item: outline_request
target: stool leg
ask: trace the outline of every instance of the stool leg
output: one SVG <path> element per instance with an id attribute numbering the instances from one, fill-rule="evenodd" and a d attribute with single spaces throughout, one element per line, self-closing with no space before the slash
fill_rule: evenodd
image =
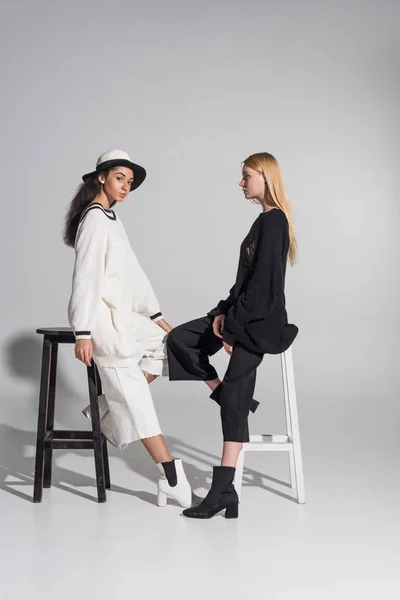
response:
<path id="1" fill-rule="evenodd" d="M 104 438 L 103 443 L 103 461 L 105 477 L 105 483 L 106 489 L 110 489 L 111 487 L 110 475 L 109 464 L 108 451 L 107 444 L 107 440 L 108 439 Z"/>
<path id="2" fill-rule="evenodd" d="M 108 454 L 107 439 L 102 435 L 103 441 L 103 461 L 105 477 L 105 483 L 106 489 L 110 489 L 111 487 L 110 477 L 109 462 Z M 96 364 L 95 367 L 95 372 L 97 392 L 97 397 L 103 394 L 101 380 Z"/>
<path id="3" fill-rule="evenodd" d="M 45 428 L 47 433 L 49 431 L 54 431 L 55 396 L 56 390 L 57 359 L 58 357 L 58 343 L 53 342 L 51 351 L 50 370 L 49 386 L 48 401 L 47 420 Z M 47 488 L 51 487 L 52 471 L 53 448 L 45 448 L 44 453 L 44 487 Z"/>
<path id="4" fill-rule="evenodd" d="M 95 465 L 98 497 L 98 502 L 106 502 L 105 474 L 104 469 L 102 443 L 102 436 L 100 426 L 100 419 L 98 403 L 97 388 L 95 365 L 92 360 L 92 364 L 89 368 L 87 366 L 90 403 L 91 417 L 93 436 L 93 441 Z"/>
<path id="5" fill-rule="evenodd" d="M 288 434 L 291 439 L 293 446 L 293 450 L 289 455 L 291 473 L 292 481 L 295 485 L 297 501 L 299 503 L 305 503 L 305 495 L 304 480 L 298 416 L 292 353 L 290 347 L 286 352 L 282 354 L 282 370 L 284 386 L 285 402 L 285 407 L 287 416 Z"/>
<path id="6" fill-rule="evenodd" d="M 99 374 L 98 369 L 96 364 L 94 364 L 95 379 L 96 383 L 97 394 L 98 396 L 102 395 L 103 391 L 102 390 L 102 386 L 101 379 Z"/>
<path id="7" fill-rule="evenodd" d="M 238 495 L 240 501 L 241 497 L 242 487 L 243 474 L 244 462 L 244 457 L 245 451 L 243 446 L 239 454 L 237 462 L 236 467 L 234 482 L 234 486 Z"/>
<path id="8" fill-rule="evenodd" d="M 52 344 L 48 339 L 44 338 L 42 356 L 40 389 L 38 415 L 37 436 L 35 464 L 34 485 L 33 502 L 37 503 L 42 501 L 43 484 L 44 474 L 44 444 L 47 416 L 50 381 L 50 367 Z"/>
<path id="9" fill-rule="evenodd" d="M 293 442 L 292 424 L 290 407 L 289 404 L 289 395 L 287 375 L 287 367 L 285 359 L 285 352 L 281 356 L 282 380 L 283 384 L 284 398 L 285 411 L 286 425 L 286 432 L 288 436 L 290 442 Z M 292 449 L 289 453 L 290 481 L 291 487 L 297 497 L 297 488 L 295 466 L 293 451 Z"/>

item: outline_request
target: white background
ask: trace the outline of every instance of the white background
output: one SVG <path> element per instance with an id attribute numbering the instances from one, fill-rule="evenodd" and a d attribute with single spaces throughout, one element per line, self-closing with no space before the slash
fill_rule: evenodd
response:
<path id="1" fill-rule="evenodd" d="M 2 2 L 1 33 L 1 245 L 2 267 L 0 344 L 2 352 L 0 421 L 2 425 L 0 464 L 5 468 L 32 471 L 41 348 L 35 328 L 66 325 L 74 252 L 63 245 L 61 237 L 65 212 L 83 173 L 93 170 L 97 157 L 108 148 L 122 148 L 149 171 L 145 184 L 117 208 L 135 250 L 156 291 L 166 318 L 174 325 L 203 315 L 226 295 L 235 278 L 239 246 L 260 209 L 243 199 L 238 186 L 242 160 L 253 152 L 269 151 L 279 159 L 292 205 L 299 243 L 299 264 L 287 273 L 288 318 L 301 329 L 293 347 L 308 498 L 335 476 L 362 477 L 366 486 L 373 475 L 386 473 L 395 485 L 388 463 L 398 455 L 399 377 L 398 357 L 399 313 L 399 24 L 400 8 L 398 1 L 298 1 L 198 2 L 60 1 Z M 162 425 L 169 439 L 220 451 L 219 415 L 201 383 L 170 383 L 162 380 L 152 388 Z M 74 360 L 71 346 L 60 351 L 57 419 L 63 428 L 82 423 L 80 412 L 86 401 L 85 369 Z M 251 423 L 252 430 L 275 430 L 281 420 L 279 359 L 267 357 L 259 370 L 256 398 L 263 404 Z M 16 460 L 24 443 L 31 458 Z M 222 370 L 227 358 L 221 354 L 215 362 Z M 9 503 L 18 501 L 5 494 Z"/>

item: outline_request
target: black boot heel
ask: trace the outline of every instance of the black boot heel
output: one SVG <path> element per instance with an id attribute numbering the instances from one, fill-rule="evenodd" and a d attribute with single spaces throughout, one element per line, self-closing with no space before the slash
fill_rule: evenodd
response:
<path id="1" fill-rule="evenodd" d="M 234 504 L 226 508 L 225 514 L 225 518 L 228 519 L 233 519 L 238 518 L 238 504 Z"/>
<path id="2" fill-rule="evenodd" d="M 225 518 L 238 518 L 238 507 L 239 499 L 233 484 L 235 472 L 235 468 L 226 466 L 213 467 L 213 479 L 211 487 L 207 495 L 198 506 L 185 509 L 182 514 L 186 517 L 201 519 L 209 519 L 225 510 Z"/>

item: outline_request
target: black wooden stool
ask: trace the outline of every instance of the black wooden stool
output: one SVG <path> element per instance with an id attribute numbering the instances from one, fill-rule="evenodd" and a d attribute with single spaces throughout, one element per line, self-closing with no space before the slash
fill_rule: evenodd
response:
<path id="1" fill-rule="evenodd" d="M 36 453 L 33 502 L 41 502 L 43 489 L 51 487 L 53 449 L 93 449 L 94 453 L 98 498 L 99 502 L 106 502 L 106 488 L 110 489 L 110 477 L 107 446 L 107 442 L 100 429 L 100 418 L 97 397 L 102 393 L 100 378 L 94 362 L 87 369 L 92 427 L 92 431 L 54 430 L 54 419 L 58 345 L 63 343 L 70 344 L 75 344 L 75 338 L 71 329 L 64 327 L 59 328 L 45 328 L 37 329 L 37 333 L 44 335 L 43 346 L 39 402 Z"/>

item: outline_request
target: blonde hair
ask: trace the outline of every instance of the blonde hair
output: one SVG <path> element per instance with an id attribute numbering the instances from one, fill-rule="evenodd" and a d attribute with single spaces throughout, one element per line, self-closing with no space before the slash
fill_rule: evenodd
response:
<path id="1" fill-rule="evenodd" d="M 296 263 L 297 249 L 297 243 L 294 228 L 292 213 L 289 201 L 286 195 L 281 170 L 279 164 L 275 157 L 268 153 L 264 152 L 254 154 L 248 157 L 243 163 L 247 167 L 252 169 L 263 175 L 267 183 L 266 196 L 267 205 L 281 209 L 285 214 L 287 218 L 289 227 L 289 244 L 288 257 L 292 266 Z M 258 200 L 255 200 L 256 203 L 261 204 Z"/>

